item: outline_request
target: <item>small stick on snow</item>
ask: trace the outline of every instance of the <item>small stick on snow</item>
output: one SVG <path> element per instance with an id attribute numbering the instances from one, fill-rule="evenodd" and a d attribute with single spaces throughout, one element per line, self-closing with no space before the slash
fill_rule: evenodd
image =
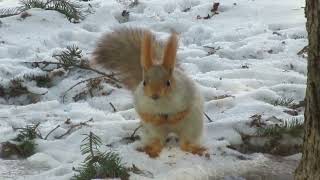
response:
<path id="1" fill-rule="evenodd" d="M 134 137 L 138 129 L 139 130 L 142 126 L 143 125 L 139 125 L 134 131 L 130 137 L 131 140 L 134 140 Z"/>
<path id="2" fill-rule="evenodd" d="M 110 102 L 109 103 L 112 108 L 114 112 L 118 112 L 117 111 L 114 105 Z"/>
<path id="3" fill-rule="evenodd" d="M 81 123 L 73 125 L 67 130 L 68 131 L 63 134 L 59 136 L 56 136 L 55 139 L 60 139 L 66 135 L 71 133 L 74 128 L 80 128 L 84 126 L 88 126 L 87 122 L 93 121 L 92 117 L 91 119 L 88 119 L 90 120 L 83 122 L 79 122 Z"/>
<path id="4" fill-rule="evenodd" d="M 209 121 L 210 123 L 214 121 L 204 112 L 204 114 Z"/>
<path id="5" fill-rule="evenodd" d="M 73 129 L 77 127 L 79 128 L 83 125 L 79 124 L 75 124 L 77 125 L 70 126 L 72 127 L 68 129 L 67 132 L 66 132 L 63 134 L 59 136 L 56 136 L 55 139 L 60 139 L 65 136 L 65 135 L 70 134 L 70 133 Z"/>
<path id="6" fill-rule="evenodd" d="M 59 125 L 58 125 L 53 129 L 45 136 L 44 140 L 47 140 L 48 136 L 58 128 L 61 126 Z"/>

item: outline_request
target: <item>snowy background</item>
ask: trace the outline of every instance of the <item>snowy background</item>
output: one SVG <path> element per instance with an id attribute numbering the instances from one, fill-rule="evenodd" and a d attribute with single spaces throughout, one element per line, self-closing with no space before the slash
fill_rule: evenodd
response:
<path id="1" fill-rule="evenodd" d="M 84 134 L 92 131 L 101 137 L 104 145 L 113 144 L 102 148 L 118 152 L 128 166 L 134 164 L 141 169 L 151 172 L 150 176 L 132 174 L 131 179 L 147 179 L 153 176 L 156 179 L 236 179 L 233 177 L 252 171 L 271 168 L 290 174 L 299 155 L 283 158 L 286 163 L 277 162 L 271 157 L 260 153 L 242 154 L 225 146 L 241 143 L 240 130 L 249 133 L 255 131 L 248 126 L 251 116 L 261 114 L 263 120 L 272 117 L 289 120 L 293 117 L 284 111 L 288 108 L 281 106 L 275 106 L 271 103 L 280 98 L 293 98 L 295 103 L 303 100 L 306 86 L 306 59 L 296 54 L 307 44 L 307 34 L 305 29 L 304 0 L 283 0 L 279 1 L 261 0 L 221 0 L 217 15 L 209 19 L 197 19 L 197 16 L 204 17 L 209 14 L 213 4 L 212 0 L 141 0 L 139 6 L 129 9 L 125 1 L 107 0 L 93 0 L 88 2 L 78 2 L 90 13 L 79 23 L 71 23 L 61 14 L 55 11 L 47 11 L 40 9 L 31 9 L 27 11 L 31 16 L 23 19 L 18 15 L 0 19 L 0 86 L 7 87 L 11 79 L 20 78 L 27 74 L 44 74 L 41 69 L 28 66 L 22 62 L 44 61 L 55 61 L 52 55 L 63 50 L 69 45 L 76 45 L 81 49 L 84 56 L 89 59 L 98 39 L 106 32 L 117 26 L 137 26 L 150 28 L 160 37 L 166 37 L 172 28 L 180 34 L 180 45 L 178 57 L 185 71 L 198 83 L 205 98 L 205 111 L 213 122 L 205 121 L 206 132 L 204 138 L 204 144 L 208 147 L 211 158 L 200 157 L 183 152 L 175 146 L 165 148 L 158 159 L 151 159 L 145 154 L 134 150 L 140 142 L 124 143 L 121 138 L 128 137 L 139 124 L 139 120 L 133 109 L 132 99 L 129 91 L 105 85 L 104 89 L 107 93 L 112 90 L 111 94 L 106 96 L 98 96 L 74 102 L 72 97 L 85 88 L 85 84 L 80 85 L 68 92 L 64 104 L 61 98 L 67 89 L 78 82 L 97 75 L 88 71 L 76 70 L 69 73 L 55 82 L 50 88 L 40 87 L 33 81 L 24 81 L 22 85 L 35 94 L 42 94 L 33 103 L 23 96 L 7 99 L 0 97 L 0 143 L 12 139 L 17 133 L 11 127 L 23 127 L 28 124 L 41 122 L 39 128 L 42 134 L 46 134 L 58 125 L 62 125 L 49 136 L 48 140 L 37 139 L 37 153 L 25 160 L 0 160 L 0 179 L 46 179 L 59 180 L 70 179 L 74 173 L 71 167 L 76 167 L 84 160 L 79 148 Z M 94 119 L 85 126 L 60 139 L 53 138 L 66 132 L 70 126 L 64 123 L 69 118 L 73 124 Z M 0 8 L 17 6 L 20 2 L 13 0 L 0 0 Z M 121 14 L 124 9 L 130 10 L 129 22 L 119 23 L 122 19 Z M 294 117 L 303 121 L 303 112 Z M 113 112 L 110 102 L 115 106 L 117 112 Z M 191 8 L 186 12 L 182 11 Z"/>

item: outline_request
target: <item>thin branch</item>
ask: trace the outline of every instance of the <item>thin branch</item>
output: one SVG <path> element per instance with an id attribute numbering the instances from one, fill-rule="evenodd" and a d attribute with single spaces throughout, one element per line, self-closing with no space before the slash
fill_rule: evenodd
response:
<path id="1" fill-rule="evenodd" d="M 65 101 L 65 96 L 67 95 L 67 91 L 68 92 L 74 88 L 74 87 L 78 86 L 78 85 L 88 81 L 90 81 L 94 79 L 97 79 L 105 77 L 106 76 L 98 76 L 100 77 L 96 77 L 87 79 L 80 81 L 72 86 L 67 90 L 65 91 L 63 96 L 62 99 L 63 104 Z"/>
<path id="2" fill-rule="evenodd" d="M 136 139 L 134 138 L 136 133 L 142 126 L 143 125 L 139 125 L 134 131 L 130 137 L 130 139 L 134 141 Z"/>
<path id="3" fill-rule="evenodd" d="M 72 64 L 68 64 L 57 62 L 40 61 L 35 61 L 37 62 L 24 62 L 27 63 L 42 64 L 46 65 L 46 66 L 51 64 L 58 65 L 66 67 L 76 67 L 78 68 L 92 71 L 96 73 L 104 76 L 109 78 L 111 80 L 118 83 L 121 82 L 115 78 L 113 73 L 111 74 L 107 74 L 98 70 L 82 65 Z"/>
<path id="4" fill-rule="evenodd" d="M 114 112 L 118 112 L 117 111 L 114 105 L 110 102 L 109 103 L 112 108 Z"/>
<path id="5" fill-rule="evenodd" d="M 66 135 L 71 133 L 74 128 L 81 128 L 83 126 L 88 126 L 87 122 L 90 122 L 94 120 L 92 118 L 90 119 L 89 120 L 84 122 L 79 122 L 81 123 L 73 125 L 67 130 L 68 131 L 59 136 L 56 136 L 55 139 L 60 139 Z"/>
<path id="6" fill-rule="evenodd" d="M 79 127 L 77 128 L 81 128 L 83 126 L 81 124 L 77 124 L 72 126 L 67 130 L 68 131 L 63 134 L 59 136 L 56 136 L 55 139 L 60 139 L 65 136 L 65 135 L 70 134 L 73 129 Z"/>
<path id="7" fill-rule="evenodd" d="M 214 121 L 204 112 L 204 114 L 209 121 L 210 123 Z"/>
<path id="8" fill-rule="evenodd" d="M 61 126 L 59 125 L 58 125 L 53 129 L 45 136 L 44 140 L 47 140 L 48 136 L 53 132 Z"/>
<path id="9" fill-rule="evenodd" d="M 84 80 L 81 81 L 77 83 L 72 86 L 66 91 L 65 92 L 62 98 L 63 103 L 65 102 L 65 98 L 68 92 L 78 85 L 80 84 L 94 79 L 103 78 L 103 77 L 107 78 L 111 81 L 109 82 L 117 86 L 118 87 L 122 87 L 117 83 L 121 82 L 114 77 L 115 74 L 113 73 L 111 74 L 107 74 L 103 72 L 97 70 L 89 67 L 88 66 L 73 64 L 67 64 L 59 62 L 38 61 L 35 62 L 24 62 L 26 63 L 30 63 L 35 64 L 38 68 L 39 66 L 39 64 L 44 64 L 45 67 L 51 64 L 60 66 L 69 67 L 76 67 L 82 69 L 89 70 L 101 75 L 103 75 L 102 76 L 91 78 Z"/>

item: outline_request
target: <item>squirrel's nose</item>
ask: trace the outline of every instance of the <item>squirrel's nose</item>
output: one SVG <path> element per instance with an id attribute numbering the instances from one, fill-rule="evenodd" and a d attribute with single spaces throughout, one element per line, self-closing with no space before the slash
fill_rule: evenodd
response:
<path id="1" fill-rule="evenodd" d="M 155 100 L 159 99 L 159 95 L 155 94 L 154 94 L 150 97 L 154 100 Z"/>

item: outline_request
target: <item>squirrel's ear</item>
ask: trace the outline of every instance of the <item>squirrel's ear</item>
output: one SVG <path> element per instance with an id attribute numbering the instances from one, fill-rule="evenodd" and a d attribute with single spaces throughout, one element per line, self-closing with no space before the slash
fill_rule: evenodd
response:
<path id="1" fill-rule="evenodd" d="M 146 70 L 149 69 L 153 64 L 153 58 L 154 54 L 153 49 L 153 37 L 150 31 L 145 31 L 143 36 L 144 36 L 142 41 L 141 48 L 141 65 L 145 71 Z"/>
<path id="2" fill-rule="evenodd" d="M 175 66 L 176 60 L 176 56 L 178 45 L 178 38 L 176 33 L 172 33 L 166 45 L 164 52 L 163 62 L 163 66 L 170 72 L 172 72 Z"/>

